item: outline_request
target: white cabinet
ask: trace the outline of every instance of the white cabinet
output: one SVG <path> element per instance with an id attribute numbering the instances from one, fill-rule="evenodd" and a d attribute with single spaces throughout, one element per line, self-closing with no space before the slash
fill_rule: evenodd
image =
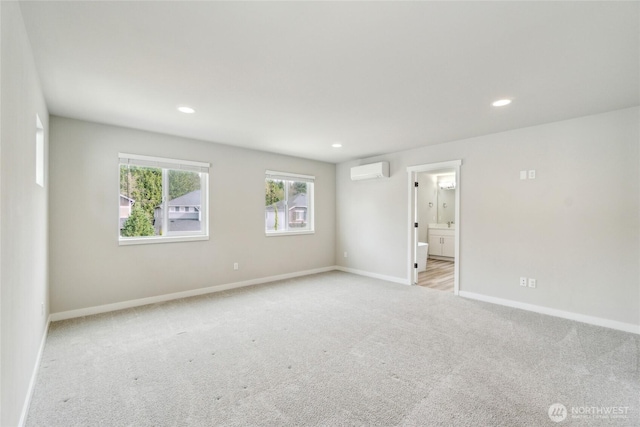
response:
<path id="1" fill-rule="evenodd" d="M 442 239 L 442 256 L 453 257 L 455 257 L 455 237 L 453 236 L 443 236 Z"/>
<path id="2" fill-rule="evenodd" d="M 428 233 L 429 255 L 455 258 L 455 230 L 445 229 L 435 229 L 429 228 Z"/>

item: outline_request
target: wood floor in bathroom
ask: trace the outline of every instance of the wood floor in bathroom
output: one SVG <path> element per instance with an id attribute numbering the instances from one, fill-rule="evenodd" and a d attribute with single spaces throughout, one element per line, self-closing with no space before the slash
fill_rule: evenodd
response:
<path id="1" fill-rule="evenodd" d="M 418 273 L 418 285 L 430 288 L 444 291 L 453 292 L 454 288 L 454 261 L 443 261 L 429 258 L 427 262 L 427 267 L 426 271 Z"/>

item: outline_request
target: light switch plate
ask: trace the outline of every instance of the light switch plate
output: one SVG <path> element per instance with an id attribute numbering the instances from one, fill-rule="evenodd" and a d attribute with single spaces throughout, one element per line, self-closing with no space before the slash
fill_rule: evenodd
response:
<path id="1" fill-rule="evenodd" d="M 521 171 L 520 172 L 520 179 L 522 180 L 526 180 L 527 178 L 527 171 L 525 170 Z"/>

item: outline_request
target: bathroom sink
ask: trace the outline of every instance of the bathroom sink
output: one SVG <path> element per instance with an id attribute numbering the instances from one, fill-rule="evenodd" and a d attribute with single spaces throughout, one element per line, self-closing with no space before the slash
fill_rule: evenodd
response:
<path id="1" fill-rule="evenodd" d="M 434 229 L 446 229 L 455 230 L 455 224 L 451 224 L 451 226 L 447 226 L 449 225 L 445 223 L 444 224 L 440 224 L 432 223 L 434 224 L 429 224 L 428 227 Z"/>

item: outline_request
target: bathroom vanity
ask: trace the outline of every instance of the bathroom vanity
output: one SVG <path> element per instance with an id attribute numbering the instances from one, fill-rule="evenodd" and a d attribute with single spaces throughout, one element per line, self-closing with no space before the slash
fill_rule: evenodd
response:
<path id="1" fill-rule="evenodd" d="M 428 231 L 428 252 L 430 256 L 453 260 L 455 256 L 455 226 L 451 224 L 450 228 L 447 224 L 429 224 Z"/>

